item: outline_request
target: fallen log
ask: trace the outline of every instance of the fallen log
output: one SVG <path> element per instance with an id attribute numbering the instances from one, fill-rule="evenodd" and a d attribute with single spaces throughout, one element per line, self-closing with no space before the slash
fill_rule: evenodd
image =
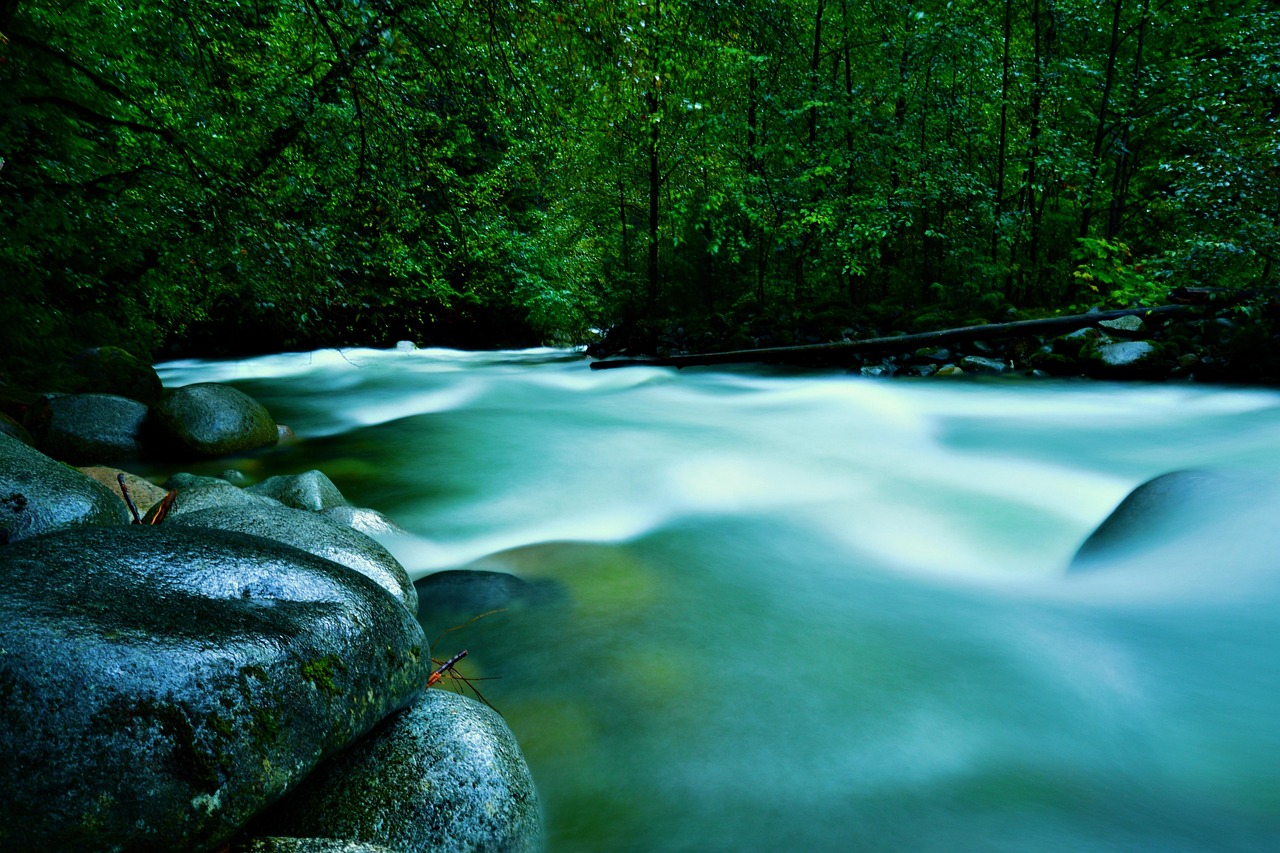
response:
<path id="1" fill-rule="evenodd" d="M 736 363 L 807 363 L 838 355 L 897 351 L 947 343 L 994 339 L 1067 332 L 1126 316 L 1161 317 L 1199 311 L 1201 306 L 1185 304 L 1144 308 L 1123 309 L 1065 316 L 962 327 L 912 334 L 827 343 L 636 359 L 606 359 L 592 362 L 590 368 L 595 370 L 634 366 L 666 366 L 678 368 Z"/>

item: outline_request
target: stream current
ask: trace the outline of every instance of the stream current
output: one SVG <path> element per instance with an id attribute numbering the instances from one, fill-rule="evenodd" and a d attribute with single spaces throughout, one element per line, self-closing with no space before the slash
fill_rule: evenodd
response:
<path id="1" fill-rule="evenodd" d="M 1259 851 L 1280 849 L 1280 567 L 1241 574 L 1219 565 L 1172 565 L 1168 576 L 1065 572 L 1076 547 L 1132 488 L 1158 474 L 1199 465 L 1280 474 L 1280 393 L 1182 384 L 896 381 L 763 369 L 589 371 L 586 357 L 559 350 L 481 352 L 332 350 L 229 361 L 174 361 L 158 366 L 166 386 L 227 381 L 261 400 L 300 440 L 257 456 L 189 468 L 211 474 L 233 465 L 254 478 L 321 468 L 354 504 L 380 509 L 412 534 L 382 539 L 415 578 L 459 567 L 514 573 L 539 592 L 475 621 L 465 607 L 426 620 L 435 658 L 469 649 L 462 671 L 507 720 L 525 752 L 543 800 L 550 851 Z"/>

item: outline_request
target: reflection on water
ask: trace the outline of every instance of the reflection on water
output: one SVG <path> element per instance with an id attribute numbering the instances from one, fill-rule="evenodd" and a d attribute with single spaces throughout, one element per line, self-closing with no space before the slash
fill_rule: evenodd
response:
<path id="1" fill-rule="evenodd" d="M 1280 394 L 1186 386 L 907 383 L 774 371 L 673 371 L 643 368 L 592 373 L 576 354 L 553 350 L 507 353 L 331 351 L 229 362 L 181 362 L 160 366 L 167 385 L 226 380 L 257 396 L 303 440 L 240 463 L 253 477 L 322 467 L 354 502 L 385 511 L 414 534 L 388 543 L 415 576 L 463 566 L 510 572 L 562 591 L 441 633 L 476 614 L 440 611 L 429 619 L 438 657 L 469 647 L 466 671 L 506 717 L 523 745 L 545 801 L 552 850 L 1271 850 L 1280 834 L 1279 596 L 1269 560 L 1259 557 L 1246 573 L 1223 566 L 1169 566 L 1193 584 L 1167 583 L 1160 573 L 1064 575 L 1081 539 L 1139 482 L 1174 468 L 1217 465 L 1268 473 L 1280 466 Z"/>

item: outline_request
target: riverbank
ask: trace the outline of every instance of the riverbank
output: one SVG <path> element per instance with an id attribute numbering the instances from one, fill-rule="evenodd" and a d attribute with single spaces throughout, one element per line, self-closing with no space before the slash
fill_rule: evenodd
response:
<path id="1" fill-rule="evenodd" d="M 923 326 L 909 321 L 904 327 L 860 325 L 799 334 L 775 328 L 750 337 L 741 330 L 725 339 L 706 331 L 690 336 L 683 327 L 619 327 L 588 348 L 597 369 L 632 364 L 679 367 L 732 363 L 776 363 L 841 369 L 867 377 L 951 377 L 963 375 L 1091 378 L 1113 380 L 1186 381 L 1280 385 L 1280 336 L 1275 333 L 1280 310 L 1274 302 L 1244 303 L 1216 300 L 1201 292 L 1183 302 L 1162 306 L 1105 311 L 1097 308 L 1074 316 L 1025 317 L 1012 311 L 1004 322 L 941 326 L 933 314 Z"/>

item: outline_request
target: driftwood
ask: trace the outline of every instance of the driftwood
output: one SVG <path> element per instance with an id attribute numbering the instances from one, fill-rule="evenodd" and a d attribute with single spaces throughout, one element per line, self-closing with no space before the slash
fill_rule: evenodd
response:
<path id="1" fill-rule="evenodd" d="M 1147 308 L 1123 309 L 1057 317 L 962 327 L 921 333 L 838 342 L 637 359 L 609 359 L 592 362 L 590 367 L 594 370 L 633 366 L 667 366 L 675 368 L 736 363 L 811 363 L 846 354 L 905 351 L 921 347 L 950 343 L 1068 332 L 1125 316 L 1160 317 L 1198 311 L 1199 305 L 1178 304 Z"/>

